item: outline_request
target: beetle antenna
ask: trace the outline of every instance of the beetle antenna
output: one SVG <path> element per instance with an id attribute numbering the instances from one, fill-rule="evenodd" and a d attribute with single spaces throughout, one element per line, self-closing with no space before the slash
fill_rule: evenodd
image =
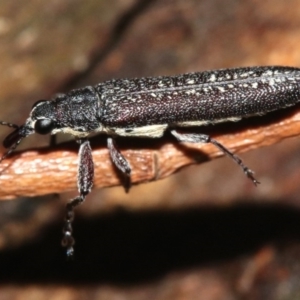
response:
<path id="1" fill-rule="evenodd" d="M 15 124 L 6 122 L 4 121 L 0 121 L 0 125 L 2 125 L 17 129 L 19 129 L 19 126 Z"/>

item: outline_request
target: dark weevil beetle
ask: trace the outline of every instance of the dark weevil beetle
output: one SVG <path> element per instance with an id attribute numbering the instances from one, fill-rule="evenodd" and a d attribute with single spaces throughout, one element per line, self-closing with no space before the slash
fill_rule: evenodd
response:
<path id="1" fill-rule="evenodd" d="M 68 203 L 63 232 L 63 245 L 66 249 L 68 258 L 74 256 L 74 239 L 72 233 L 72 222 L 74 218 L 74 208 L 84 201 L 93 186 L 94 169 L 91 149 L 87 137 L 93 133 L 104 133 L 108 135 L 107 142 L 111 158 L 116 167 L 123 173 L 130 177 L 131 169 L 130 164 L 118 150 L 114 141 L 115 136 L 158 138 L 162 137 L 164 131 L 169 130 L 178 141 L 189 143 L 212 143 L 224 153 L 228 155 L 239 165 L 254 184 L 258 183 L 250 169 L 235 155 L 207 134 L 191 133 L 181 133 L 175 128 L 199 126 L 230 121 L 237 121 L 242 118 L 265 114 L 271 111 L 282 109 L 297 104 L 300 100 L 300 69 L 289 67 L 267 66 L 216 70 L 169 77 L 161 77 L 113 80 L 79 89 L 73 90 L 66 94 L 59 94 L 50 101 L 42 100 L 35 103 L 25 124 L 21 126 L 1 121 L 0 124 L 15 128 L 13 132 L 6 137 L 2 144 L 9 150 L 1 157 L 0 163 L 18 146 L 22 139 L 34 133 L 43 134 L 54 134 L 61 132 L 73 135 L 80 145 L 79 154 L 78 185 L 79 195 Z"/>

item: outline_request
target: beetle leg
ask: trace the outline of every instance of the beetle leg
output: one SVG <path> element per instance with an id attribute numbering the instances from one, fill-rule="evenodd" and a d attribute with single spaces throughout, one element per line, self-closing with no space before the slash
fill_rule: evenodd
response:
<path id="1" fill-rule="evenodd" d="M 107 142 L 108 147 L 111 158 L 115 166 L 123 173 L 129 176 L 131 172 L 131 168 L 128 161 L 126 159 L 121 153 L 117 147 L 113 139 L 114 138 L 108 137 Z"/>
<path id="2" fill-rule="evenodd" d="M 50 135 L 49 147 L 55 147 L 57 144 L 57 136 L 55 135 Z"/>
<path id="3" fill-rule="evenodd" d="M 69 259 L 74 257 L 74 248 L 73 248 L 75 241 L 73 235 L 72 223 L 74 219 L 74 208 L 81 204 L 85 199 L 92 189 L 94 176 L 94 166 L 90 144 L 88 140 L 81 139 L 77 141 L 80 145 L 79 154 L 78 173 L 77 186 L 78 184 L 79 195 L 70 201 L 66 206 L 66 210 L 67 210 L 64 223 L 62 244 L 66 249 L 67 256 Z"/>
<path id="4" fill-rule="evenodd" d="M 131 184 L 130 180 L 131 168 L 129 163 L 126 159 L 121 153 L 117 147 L 113 138 L 112 137 L 108 137 L 107 142 L 107 144 L 111 158 L 113 163 L 126 177 L 125 187 L 125 191 L 128 192 L 129 189 Z"/>
<path id="5" fill-rule="evenodd" d="M 176 137 L 176 138 L 179 142 L 194 143 L 211 143 L 215 146 L 222 152 L 227 155 L 231 158 L 241 167 L 248 178 L 256 185 L 260 183 L 261 182 L 257 181 L 253 175 L 254 172 L 246 166 L 243 162 L 238 156 L 234 154 L 221 144 L 217 141 L 206 134 L 194 133 L 180 133 L 176 130 L 175 129 L 171 130 L 172 135 Z"/>

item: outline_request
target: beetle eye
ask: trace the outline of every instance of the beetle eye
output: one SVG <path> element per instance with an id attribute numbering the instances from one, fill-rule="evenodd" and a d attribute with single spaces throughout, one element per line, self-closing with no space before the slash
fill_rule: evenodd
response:
<path id="1" fill-rule="evenodd" d="M 50 133 L 55 126 L 55 122 L 53 120 L 49 119 L 40 119 L 36 121 L 34 127 L 35 132 L 39 134 L 46 134 Z"/>

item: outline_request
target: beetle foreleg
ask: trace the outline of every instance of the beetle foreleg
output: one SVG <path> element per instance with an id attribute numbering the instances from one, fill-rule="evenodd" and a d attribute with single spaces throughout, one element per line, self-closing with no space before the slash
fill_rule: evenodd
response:
<path id="1" fill-rule="evenodd" d="M 234 154 L 217 141 L 209 136 L 210 135 L 196 133 L 198 134 L 192 133 L 180 133 L 176 131 L 178 130 L 171 130 L 172 135 L 176 137 L 177 140 L 181 142 L 192 143 L 211 143 L 215 146 L 222 152 L 227 155 L 231 158 L 241 167 L 248 178 L 256 185 L 260 183 L 261 182 L 257 181 L 253 175 L 253 171 L 246 166 L 243 162 L 238 156 Z"/>
<path id="2" fill-rule="evenodd" d="M 62 246 L 66 247 L 66 251 L 68 258 L 73 258 L 74 254 L 74 248 L 73 248 L 75 241 L 73 235 L 72 223 L 74 219 L 74 208 L 83 202 L 85 198 L 90 192 L 92 188 L 93 184 L 94 174 L 94 166 L 90 144 L 88 140 L 77 140 L 80 144 L 79 154 L 78 175 L 78 183 L 79 196 L 71 200 L 66 206 L 67 210 L 63 229 L 63 233 Z"/>

